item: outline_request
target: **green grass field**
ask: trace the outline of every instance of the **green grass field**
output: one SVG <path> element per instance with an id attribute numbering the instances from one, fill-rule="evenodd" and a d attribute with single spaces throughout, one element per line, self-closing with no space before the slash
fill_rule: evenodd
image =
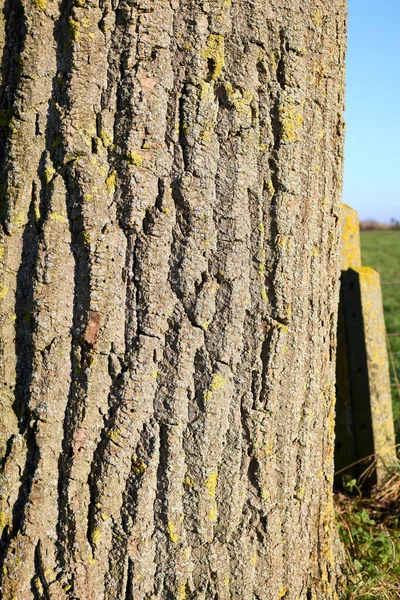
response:
<path id="1" fill-rule="evenodd" d="M 389 333 L 400 333 L 400 231 L 383 232 L 379 231 L 361 232 L 362 266 L 369 266 L 375 269 L 380 273 L 382 286 L 384 311 L 387 331 Z M 392 387 L 392 392 L 395 424 L 398 444 L 400 441 L 400 396 L 399 391 L 396 387 Z M 390 338 L 390 345 L 399 381 L 400 379 L 400 336 Z M 394 371 L 390 364 L 391 380 L 392 385 L 396 382 Z M 391 283 L 399 285 L 388 285 Z"/>

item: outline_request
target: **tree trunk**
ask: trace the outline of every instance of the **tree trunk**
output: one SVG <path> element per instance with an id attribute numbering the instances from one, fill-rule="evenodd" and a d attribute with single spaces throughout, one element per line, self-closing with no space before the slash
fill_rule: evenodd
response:
<path id="1" fill-rule="evenodd" d="M 332 497 L 336 313 L 338 301 L 338 222 L 342 168 L 345 31 L 345 0 L 100 0 L 1 0 L 1 211 L 1 457 L 2 598 L 6 600 L 159 600 L 276 600 L 334 600 L 339 590 Z"/>

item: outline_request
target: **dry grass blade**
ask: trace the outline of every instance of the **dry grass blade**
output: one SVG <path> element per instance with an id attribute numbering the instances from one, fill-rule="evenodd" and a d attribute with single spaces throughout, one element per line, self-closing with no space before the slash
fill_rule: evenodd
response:
<path id="1" fill-rule="evenodd" d="M 400 469 L 394 469 L 390 474 L 384 483 L 374 488 L 374 496 L 377 501 L 381 503 L 388 504 L 400 505 Z"/>
<path id="2" fill-rule="evenodd" d="M 354 480 L 349 481 L 348 491 L 336 492 L 336 511 L 338 528 L 348 561 L 348 585 L 346 600 L 400 600 L 400 466 L 388 467 L 386 480 L 380 484 L 360 492 L 361 480 L 354 486 Z M 367 468 L 362 475 L 363 479 L 368 473 L 370 467 Z M 355 490 L 361 493 L 356 496 Z"/>
<path id="3" fill-rule="evenodd" d="M 392 600 L 395 598 L 399 598 L 399 587 L 398 583 L 389 583 L 389 582 L 380 580 L 373 586 L 369 581 L 365 582 L 361 581 L 357 586 L 350 594 L 348 600 Z"/>

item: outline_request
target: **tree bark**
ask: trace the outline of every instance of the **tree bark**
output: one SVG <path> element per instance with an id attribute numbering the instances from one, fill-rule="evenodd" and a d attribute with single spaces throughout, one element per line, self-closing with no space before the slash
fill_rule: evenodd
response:
<path id="1" fill-rule="evenodd" d="M 338 229 L 343 153 L 343 113 L 346 10 L 342 0 L 96 0 L 1 0 L 0 30 L 1 216 L 1 457 L 2 598 L 6 600 L 190 599 L 195 600 L 334 600 L 339 592 L 332 499 L 336 322 L 338 298 Z"/>

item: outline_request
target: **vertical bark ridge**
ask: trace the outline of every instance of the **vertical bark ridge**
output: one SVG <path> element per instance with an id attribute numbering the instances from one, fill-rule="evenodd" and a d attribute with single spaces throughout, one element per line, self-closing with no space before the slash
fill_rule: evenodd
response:
<path id="1" fill-rule="evenodd" d="M 54 47 L 49 47 L 46 57 L 41 54 L 40 36 L 47 37 L 52 26 L 50 18 L 42 19 L 37 8 L 22 4 L 24 19 L 21 25 L 26 33 L 21 45 L 16 44 L 20 72 L 28 71 L 29 78 L 17 76 L 12 90 L 14 114 L 7 124 L 8 137 L 3 164 L 2 180 L 7 182 L 7 201 L 3 231 L 8 236 L 3 238 L 8 256 L 18 260 L 21 251 L 21 262 L 18 267 L 8 263 L 9 269 L 4 271 L 9 280 L 4 289 L 3 336 L 11 342 L 14 336 L 9 330 L 15 327 L 15 360 L 9 350 L 4 366 L 10 381 L 15 378 L 15 401 L 13 407 L 19 422 L 22 443 L 15 444 L 15 431 L 9 433 L 13 448 L 18 448 L 25 460 L 17 501 L 10 503 L 15 491 L 8 487 L 8 483 L 18 484 L 5 478 L 2 499 L 5 509 L 2 513 L 3 526 L 9 524 L 8 510 L 13 507 L 13 526 L 4 539 L 8 552 L 4 554 L 2 574 L 6 579 L 2 592 L 13 596 L 17 589 L 28 595 L 37 580 L 35 558 L 35 541 L 31 542 L 41 522 L 47 527 L 49 536 L 54 536 L 56 517 L 53 511 L 49 510 L 44 521 L 32 506 L 57 492 L 53 486 L 57 460 L 53 453 L 54 427 L 59 427 L 63 419 L 47 394 L 58 366 L 63 370 L 65 355 L 63 347 L 68 336 L 69 322 L 64 328 L 63 300 L 58 298 L 56 292 L 47 299 L 43 300 L 43 283 L 53 287 L 51 276 L 53 266 L 56 276 L 58 264 L 69 251 L 69 239 L 64 230 L 57 246 L 55 231 L 59 226 L 40 215 L 40 208 L 50 202 L 58 203 L 51 182 L 53 173 L 46 161 L 46 136 L 43 128 L 52 82 L 50 74 L 54 71 Z M 20 564 L 26 563 L 32 566 L 32 577 L 19 582 L 17 574 Z M 54 568 L 54 547 L 52 541 L 48 561 Z M 30 161 L 25 160 L 27 148 L 30 155 Z M 45 492 L 44 481 L 49 481 L 49 486 Z M 61 309 L 52 319 L 51 312 Z M 10 412 L 11 405 L 4 408 Z"/>

